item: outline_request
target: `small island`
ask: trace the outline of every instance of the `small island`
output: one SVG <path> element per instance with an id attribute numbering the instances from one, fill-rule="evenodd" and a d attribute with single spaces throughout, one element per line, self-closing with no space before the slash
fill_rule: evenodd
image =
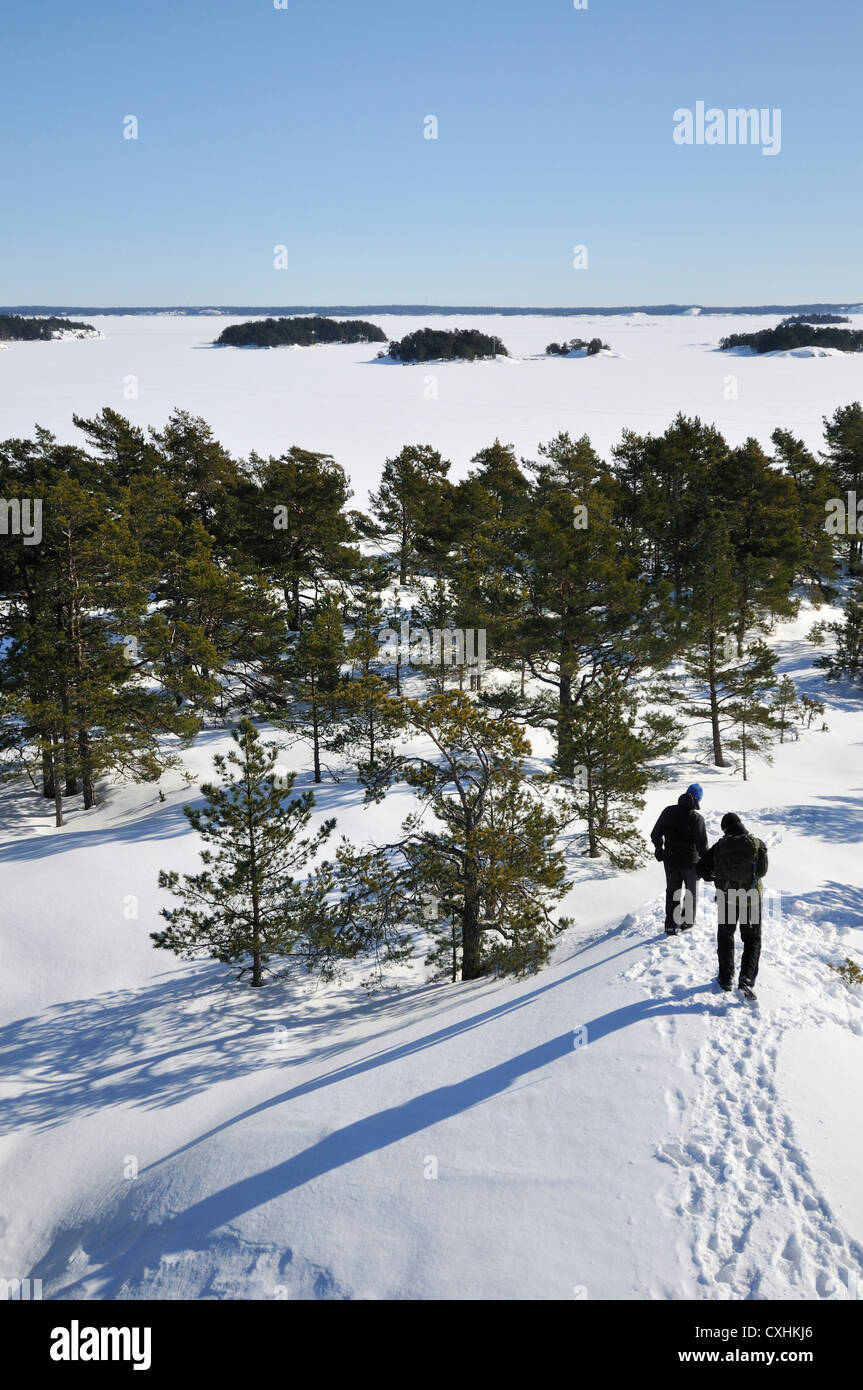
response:
<path id="1" fill-rule="evenodd" d="M 581 338 L 574 338 L 570 341 L 561 343 L 553 342 L 547 345 L 545 351 L 547 355 L 567 356 L 581 354 L 588 356 L 596 355 L 603 351 L 611 351 L 609 345 L 596 337 L 588 341 Z"/>
<path id="2" fill-rule="evenodd" d="M 508 356 L 507 350 L 498 337 L 484 334 L 474 329 L 439 330 L 426 327 L 409 334 L 400 340 L 390 342 L 386 351 L 379 353 L 379 358 L 387 358 L 404 363 L 432 361 L 443 361 L 489 359 L 498 356 Z"/>
<path id="3" fill-rule="evenodd" d="M 14 342 L 19 341 L 47 341 L 68 338 L 102 337 L 99 331 L 92 325 L 56 316 L 28 317 L 12 314 L 0 314 L 0 341 Z"/>
<path id="4" fill-rule="evenodd" d="M 269 318 L 227 326 L 215 341 L 216 346 L 271 348 L 283 346 L 310 346 L 320 344 L 341 344 L 386 342 L 386 335 L 377 325 L 359 320 L 336 320 L 324 317 L 299 315 L 291 317 Z"/>
<path id="5" fill-rule="evenodd" d="M 818 323 L 849 322 L 835 315 L 814 314 L 809 316 L 793 316 L 782 321 L 777 326 L 749 333 L 733 334 L 721 339 L 719 347 L 723 351 L 748 347 L 758 355 L 776 351 L 790 351 L 808 347 L 853 352 L 863 351 L 863 330 L 832 327 L 818 327 Z"/>
<path id="6" fill-rule="evenodd" d="M 846 324 L 850 322 L 849 316 L 825 312 L 818 312 L 810 314 L 798 314 L 788 316 L 781 321 L 781 326 L 795 324 Z"/>

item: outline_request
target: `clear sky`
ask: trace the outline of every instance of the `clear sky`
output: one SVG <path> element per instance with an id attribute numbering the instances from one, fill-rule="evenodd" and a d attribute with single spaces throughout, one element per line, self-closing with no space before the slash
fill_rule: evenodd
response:
<path id="1" fill-rule="evenodd" d="M 860 257 L 863 7 L 857 0 L 594 0 L 578 11 L 570 0 L 289 0 L 286 10 L 264 0 L 5 0 L 0 11 L 0 51 L 3 55 L 0 250 L 0 304 L 413 303 L 552 305 L 683 302 L 723 304 L 862 300 L 863 270 Z M 758 145 L 679 145 L 673 140 L 675 110 L 713 107 L 781 109 L 781 151 L 771 157 Z M 274 269 L 274 246 L 287 246 L 287 269 Z M 573 268 L 574 246 L 587 246 L 587 268 Z M 123 138 L 127 115 L 138 118 L 138 139 Z M 425 117 L 437 117 L 438 139 L 424 139 Z"/>

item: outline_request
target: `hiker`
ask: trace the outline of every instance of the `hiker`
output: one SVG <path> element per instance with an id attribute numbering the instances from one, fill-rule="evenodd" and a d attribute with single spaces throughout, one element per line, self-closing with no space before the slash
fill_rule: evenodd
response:
<path id="1" fill-rule="evenodd" d="M 735 960 L 735 931 L 739 922 L 743 945 L 738 987 L 747 999 L 755 1000 L 754 986 L 760 957 L 763 898 L 762 879 L 768 868 L 767 850 L 763 842 L 746 830 L 738 814 L 726 813 L 721 820 L 722 838 L 705 853 L 698 866 L 698 877 L 715 883 L 718 914 L 718 984 L 723 991 L 731 991 Z"/>
<path id="2" fill-rule="evenodd" d="M 665 931 L 670 936 L 691 928 L 694 922 L 697 898 L 697 883 L 696 866 L 708 847 L 705 823 L 699 809 L 703 794 L 700 784 L 691 784 L 674 805 L 664 808 L 650 835 L 654 848 L 655 858 L 664 864 L 666 879 Z"/>

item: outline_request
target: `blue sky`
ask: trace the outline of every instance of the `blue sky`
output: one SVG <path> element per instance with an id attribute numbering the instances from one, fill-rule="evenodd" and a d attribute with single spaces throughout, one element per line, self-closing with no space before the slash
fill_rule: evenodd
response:
<path id="1" fill-rule="evenodd" d="M 863 300 L 860 61 L 863 15 L 859 0 L 592 0 L 580 11 L 568 0 L 291 0 L 283 11 L 270 0 L 85 0 L 5 0 L 0 17 L 0 51 L 4 53 L 0 303 L 421 303 L 547 305 L 684 302 L 721 304 Z M 701 101 L 723 110 L 740 106 L 781 109 L 782 152 L 770 158 L 757 146 L 675 145 L 673 112 Z M 123 139 L 123 119 L 138 117 L 138 140 Z M 573 246 L 587 246 L 587 269 L 573 269 Z M 423 138 L 424 117 L 438 118 L 438 140 Z M 288 269 L 273 268 L 276 245 L 288 246 Z"/>

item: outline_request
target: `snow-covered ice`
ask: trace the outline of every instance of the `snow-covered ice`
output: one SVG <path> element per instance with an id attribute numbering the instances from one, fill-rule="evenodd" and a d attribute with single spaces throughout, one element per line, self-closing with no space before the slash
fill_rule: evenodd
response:
<path id="1" fill-rule="evenodd" d="M 501 337 L 511 356 L 487 362 L 404 365 L 376 360 L 377 345 L 331 345 L 251 351 L 211 346 L 232 317 L 98 316 L 87 319 L 105 335 L 104 340 L 15 344 L 0 366 L 0 437 L 31 434 L 36 421 L 65 439 L 78 438 L 71 415 L 90 416 L 107 405 L 143 425 L 161 425 L 175 405 L 207 418 L 224 444 L 238 455 L 280 453 L 292 444 L 333 454 L 353 477 L 359 506 L 377 479 L 384 460 L 408 442 L 430 443 L 453 461 L 453 477 L 463 476 L 472 455 L 498 438 L 514 444 L 520 456 L 535 457 L 536 446 L 561 430 L 589 434 L 596 448 L 606 455 L 625 427 L 643 432 L 664 430 L 679 411 L 716 423 L 734 445 L 753 435 L 767 448 L 776 425 L 798 432 L 811 447 L 820 446 L 822 416 L 861 396 L 860 356 L 843 352 L 822 359 L 718 352 L 720 338 L 774 325 L 779 316 L 650 316 L 639 313 L 628 316 L 565 317 L 523 316 L 418 317 L 369 315 L 392 340 L 428 323 L 435 328 L 471 327 Z M 614 354 L 579 360 L 545 358 L 546 344 L 578 336 L 606 340 Z M 859 313 L 850 326 L 863 327 Z"/>

